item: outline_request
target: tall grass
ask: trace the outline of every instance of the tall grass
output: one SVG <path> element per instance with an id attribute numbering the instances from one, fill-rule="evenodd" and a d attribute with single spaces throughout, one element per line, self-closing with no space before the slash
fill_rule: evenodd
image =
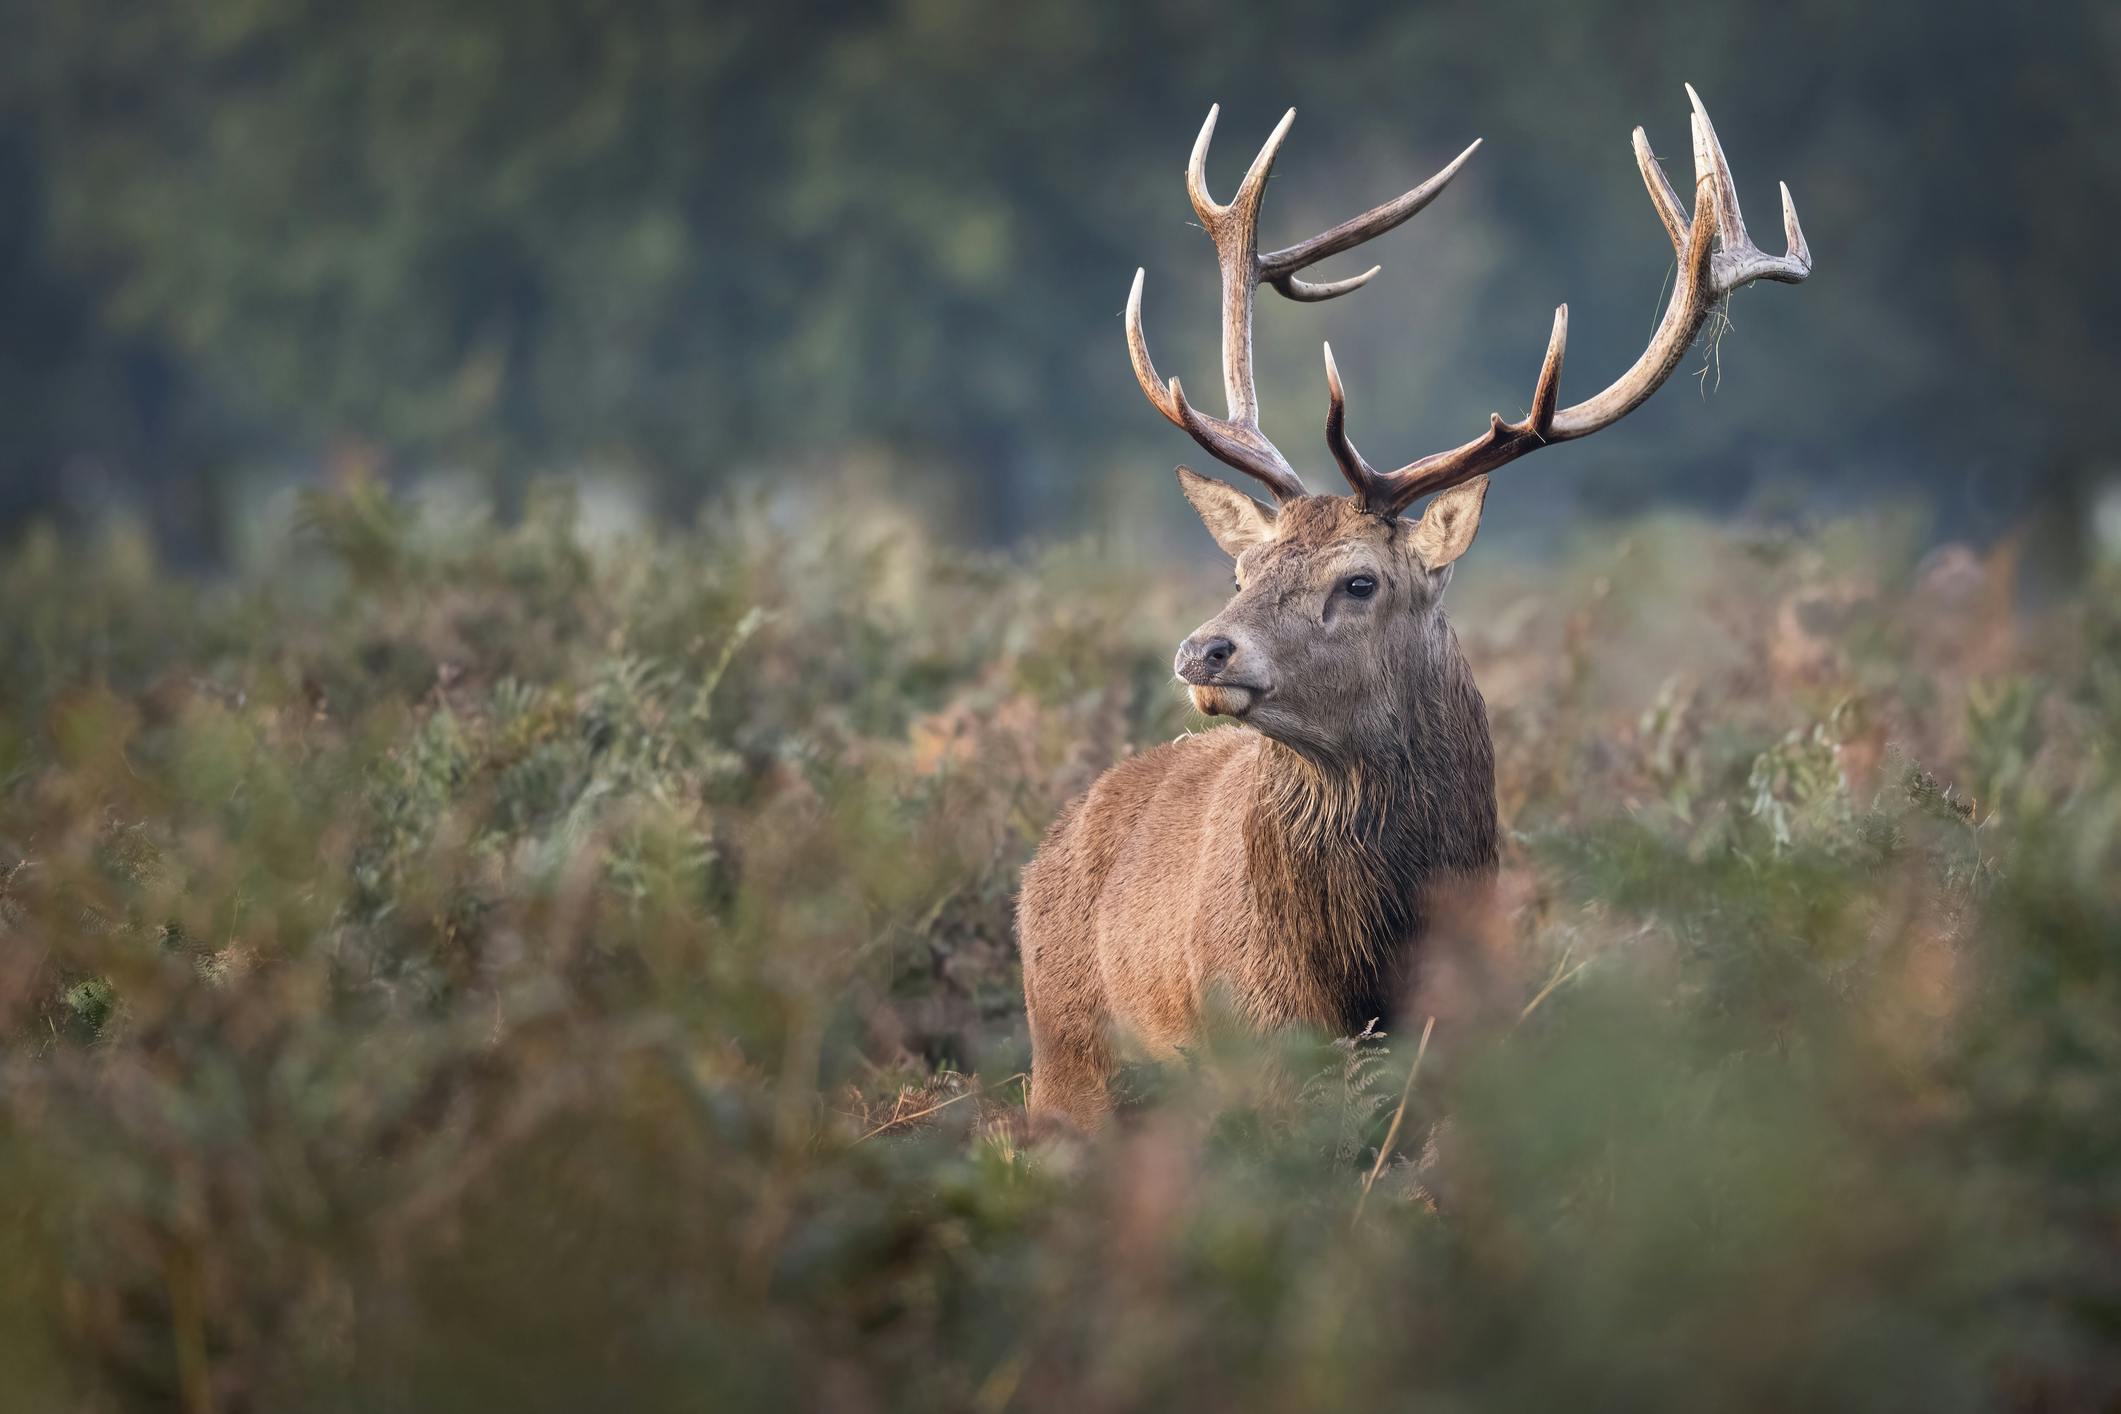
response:
<path id="1" fill-rule="evenodd" d="M 988 559 L 938 551 L 890 513 L 794 520 L 728 507 L 696 529 L 592 548 L 556 493 L 510 528 L 445 522 L 362 486 L 316 498 L 280 553 L 221 585 L 172 578 L 138 539 L 29 537 L 0 572 L 0 1366 L 19 1409 L 1136 1408 L 2109 1408 L 2121 1395 L 2121 572 L 2037 613 L 2012 602 L 2010 552 L 1914 554 L 1881 522 L 1770 536 L 1654 519 L 1605 535 L 1558 566 L 1472 565 L 1454 612 L 1492 706 L 1509 843 L 1497 903 L 1440 933 L 1410 1013 L 1388 1035 L 1251 1037 L 1217 1023 L 1183 1066 L 1129 1071 L 1125 1119 L 1091 1146 L 1029 1146 L 1021 1119 L 1025 1046 L 1010 916 L 1015 874 L 1057 807 L 1115 757 L 1197 726 L 1166 681 L 1168 644 L 1214 604 L 1206 575 L 1142 578 L 1074 550 Z"/>

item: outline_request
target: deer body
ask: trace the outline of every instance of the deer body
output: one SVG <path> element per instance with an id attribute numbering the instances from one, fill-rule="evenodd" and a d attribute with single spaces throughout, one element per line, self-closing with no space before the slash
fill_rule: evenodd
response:
<path id="1" fill-rule="evenodd" d="M 1375 471 L 1347 439 L 1344 389 L 1328 347 L 1326 443 L 1353 494 L 1314 497 L 1259 426 L 1251 356 L 1254 289 L 1264 282 L 1293 300 L 1328 300 L 1360 287 L 1378 272 L 1317 284 L 1297 273 L 1392 228 L 1430 203 L 1477 148 L 1477 142 L 1423 186 L 1296 246 L 1261 254 L 1255 228 L 1268 173 L 1294 112 L 1283 119 L 1227 206 L 1208 196 L 1203 168 L 1217 113 L 1211 109 L 1186 174 L 1194 209 L 1216 245 L 1221 276 L 1226 419 L 1195 410 L 1177 380 L 1157 376 L 1142 331 L 1140 271 L 1126 309 L 1128 345 L 1138 380 L 1151 403 L 1219 459 L 1265 484 L 1274 506 L 1180 466 L 1180 487 L 1236 567 L 1236 595 L 1180 645 L 1173 667 L 1200 711 L 1236 721 L 1117 764 L 1057 820 L 1022 879 L 1019 934 L 1033 1051 L 1033 1117 L 1095 1127 L 1106 1114 L 1114 1047 L 1127 1040 L 1168 1056 L 1192 1038 L 1213 995 L 1258 1027 L 1302 1023 L 1346 1033 L 1389 1013 L 1418 968 L 1423 932 L 1444 892 L 1482 883 L 1498 864 L 1493 752 L 1484 705 L 1441 607 L 1453 566 L 1476 534 L 1491 471 L 1542 446 L 1590 434 L 1626 416 L 1671 375 L 1720 297 L 1759 278 L 1795 283 L 1809 274 L 1810 256 L 1784 188 L 1788 254 L 1771 258 L 1746 236 L 1726 160 L 1692 89 L 1696 198 L 1689 214 L 1636 129 L 1636 159 L 1680 265 L 1664 318 L 1636 363 L 1609 387 L 1573 407 L 1558 402 L 1568 312 L 1560 307 L 1526 417 L 1391 472 Z M 1432 499 L 1415 519 L 1401 513 L 1424 496 Z"/>
<path id="2" fill-rule="evenodd" d="M 1390 1013 L 1405 988 L 1433 890 L 1446 881 L 1479 881 L 1497 864 L 1493 758 L 1484 707 L 1453 639 L 1439 678 L 1418 686 L 1403 737 L 1366 759 L 1318 759 L 1244 727 L 1222 727 L 1165 744 L 1113 767 L 1057 820 L 1024 877 L 1020 903 L 1022 959 L 1035 1056 L 1031 1107 L 1089 1128 L 1104 1115 L 1113 1046 L 1127 1039 L 1156 1055 L 1172 1055 L 1194 1035 L 1211 997 L 1262 1029 L 1298 1023 L 1346 1034 Z"/>

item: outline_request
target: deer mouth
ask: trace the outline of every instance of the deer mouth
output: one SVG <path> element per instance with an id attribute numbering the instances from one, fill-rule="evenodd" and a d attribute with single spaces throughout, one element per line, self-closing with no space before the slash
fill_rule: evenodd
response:
<path id="1" fill-rule="evenodd" d="M 1216 683 L 1190 685 L 1189 694 L 1195 709 L 1205 715 L 1243 719 L 1266 694 L 1266 689 L 1243 684 Z"/>

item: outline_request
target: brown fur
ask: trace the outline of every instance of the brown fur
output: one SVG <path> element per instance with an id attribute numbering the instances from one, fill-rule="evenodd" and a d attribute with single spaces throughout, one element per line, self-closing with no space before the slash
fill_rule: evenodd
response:
<path id="1" fill-rule="evenodd" d="M 1417 960 L 1429 893 L 1443 884 L 1491 875 L 1498 859 L 1492 751 L 1484 705 L 1439 605 L 1451 562 L 1471 540 L 1485 483 L 1439 497 L 1421 523 L 1375 515 L 1349 497 L 1306 497 L 1271 511 L 1229 487 L 1185 474 L 1185 490 L 1238 566 L 1240 592 L 1181 649 L 1181 667 L 1202 710 L 1237 716 L 1244 723 L 1182 738 L 1112 767 L 1056 821 L 1023 877 L 1018 924 L 1034 1053 L 1031 1104 L 1034 1116 L 1094 1127 L 1105 1117 L 1115 1044 L 1127 1039 L 1156 1055 L 1172 1055 L 1194 1036 L 1212 992 L 1260 1028 L 1299 1023 L 1346 1033 L 1390 1012 Z M 1226 665 L 1212 672 L 1187 655 L 1194 644 L 1220 637 L 1236 646 Z M 1344 588 L 1352 574 L 1375 578 L 1375 594 L 1359 601 Z"/>

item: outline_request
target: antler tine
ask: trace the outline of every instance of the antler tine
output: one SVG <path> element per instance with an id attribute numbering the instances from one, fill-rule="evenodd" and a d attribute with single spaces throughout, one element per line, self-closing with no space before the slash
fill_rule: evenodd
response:
<path id="1" fill-rule="evenodd" d="M 1544 441 L 1552 436 L 1559 398 L 1559 381 L 1565 354 L 1568 329 L 1568 305 L 1564 303 L 1556 307 L 1549 343 L 1535 386 L 1531 407 L 1526 419 L 1527 429 Z"/>
<path id="2" fill-rule="evenodd" d="M 1257 244 L 1257 218 L 1272 167 L 1296 114 L 1289 109 L 1265 142 L 1229 203 L 1218 203 L 1207 188 L 1206 165 L 1220 106 L 1211 106 L 1190 154 L 1185 181 L 1193 209 L 1216 245 L 1221 278 L 1222 355 L 1228 415 L 1216 418 L 1191 406 L 1178 379 L 1160 377 L 1150 357 L 1141 325 L 1142 272 L 1137 272 L 1126 310 L 1126 333 L 1131 363 L 1145 395 L 1165 417 L 1182 427 L 1218 459 L 1263 481 L 1280 501 L 1306 494 L 1289 462 L 1260 429 L 1252 356 L 1252 325 L 1258 285 L 1269 282 L 1287 299 L 1310 302 L 1332 299 L 1361 287 L 1377 274 L 1380 267 L 1338 281 L 1312 282 L 1298 278 L 1299 271 L 1392 229 L 1429 204 L 1478 148 L 1477 141 L 1428 181 L 1401 196 L 1306 241 L 1262 257 Z"/>
<path id="3" fill-rule="evenodd" d="M 1292 275 L 1278 278 L 1270 282 L 1283 297 L 1298 302 L 1321 302 L 1339 297 L 1363 286 L 1382 270 L 1382 265 L 1374 265 L 1358 275 L 1331 282 L 1308 282 Z"/>
<path id="4" fill-rule="evenodd" d="M 1322 346 L 1329 396 L 1329 407 L 1325 430 L 1327 444 L 1345 478 L 1358 497 L 1369 500 L 1375 487 L 1376 473 L 1348 438 L 1345 429 L 1346 410 L 1344 389 L 1329 341 Z"/>
<path id="5" fill-rule="evenodd" d="M 1812 263 L 1808 244 L 1803 234 L 1787 183 L 1778 181 L 1778 186 L 1781 199 L 1787 247 L 1787 257 L 1797 263 L 1808 275 Z"/>
<path id="6" fill-rule="evenodd" d="M 1650 146 L 1644 129 L 1638 125 L 1632 132 L 1632 143 L 1638 166 L 1658 214 L 1671 240 L 1676 254 L 1684 254 L 1688 243 L 1690 222 L 1687 210 Z"/>
<path id="7" fill-rule="evenodd" d="M 1213 221 L 1223 209 L 1207 191 L 1205 172 L 1206 160 L 1219 114 L 1219 104 L 1212 103 L 1189 157 L 1186 175 L 1188 195 L 1196 214 L 1204 224 Z"/>
<path id="8" fill-rule="evenodd" d="M 1702 101 L 1689 84 L 1696 181 L 1694 208 L 1689 215 L 1650 149 L 1642 128 L 1633 132 L 1634 151 L 1650 197 L 1679 257 L 1671 299 L 1645 350 L 1625 373 L 1591 398 L 1567 408 L 1558 407 L 1558 385 L 1567 337 L 1567 305 L 1559 307 L 1528 415 L 1513 424 L 1494 414 L 1487 432 L 1457 448 L 1429 456 L 1387 474 L 1367 471 L 1359 492 L 1372 510 L 1393 515 L 1424 495 L 1442 491 L 1492 471 L 1541 446 L 1585 436 L 1611 425 L 1648 399 L 1671 376 L 1719 299 L 1760 278 L 1796 284 L 1810 275 L 1811 257 L 1786 186 L 1782 190 L 1787 253 L 1772 257 L 1753 245 L 1743 223 L 1729 166 Z M 1329 444 L 1346 442 L 1337 405 L 1329 424 Z M 1329 373 L 1329 383 L 1339 403 L 1337 374 Z M 1335 457 L 1349 465 L 1336 444 Z"/>
<path id="9" fill-rule="evenodd" d="M 1395 228 L 1431 203 L 1482 145 L 1478 138 L 1434 176 L 1405 193 L 1305 241 L 1261 256 L 1261 280 L 1274 285 L 1285 297 L 1305 301 L 1326 300 L 1360 287 L 1379 271 L 1379 266 L 1350 279 L 1316 285 L 1296 278 L 1296 272 L 1366 242 Z"/>
<path id="10" fill-rule="evenodd" d="M 1168 419 L 1182 428 L 1185 424 L 1172 389 L 1157 372 L 1147 347 L 1141 320 L 1141 304 L 1145 273 L 1144 269 L 1138 268 L 1132 284 L 1126 310 L 1125 321 L 1130 360 L 1140 386 L 1151 403 Z"/>
<path id="11" fill-rule="evenodd" d="M 1247 210 L 1255 217 L 1275 160 L 1297 113 L 1293 107 L 1288 109 L 1255 157 L 1230 204 L 1232 209 Z"/>
<path id="12" fill-rule="evenodd" d="M 1734 179 L 1712 122 L 1696 90 L 1690 83 L 1684 85 L 1693 109 L 1690 117 L 1697 181 L 1712 180 L 1716 188 L 1716 207 L 1720 240 L 1724 249 L 1732 250 L 1750 247 L 1750 241 L 1743 221 Z"/>

